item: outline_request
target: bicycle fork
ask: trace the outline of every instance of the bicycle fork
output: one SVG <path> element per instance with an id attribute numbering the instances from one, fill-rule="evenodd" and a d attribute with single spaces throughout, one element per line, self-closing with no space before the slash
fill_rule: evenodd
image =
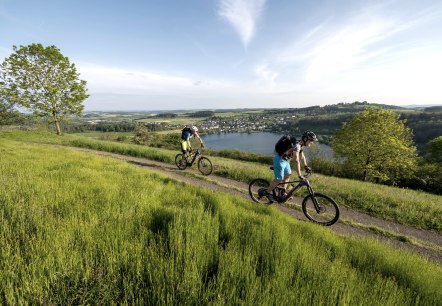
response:
<path id="1" fill-rule="evenodd" d="M 309 192 L 311 196 L 313 203 L 315 209 L 318 214 L 321 212 L 321 207 L 319 203 L 316 198 L 315 193 L 311 187 L 312 186 L 307 186 Z"/>

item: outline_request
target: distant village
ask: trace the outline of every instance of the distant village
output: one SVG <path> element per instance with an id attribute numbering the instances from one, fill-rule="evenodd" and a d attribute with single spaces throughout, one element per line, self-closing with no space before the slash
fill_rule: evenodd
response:
<path id="1" fill-rule="evenodd" d="M 216 133 L 246 132 L 263 131 L 273 131 L 275 126 L 285 125 L 296 116 L 290 116 L 275 118 L 277 117 L 253 116 L 253 118 L 249 117 L 239 117 L 233 118 L 229 120 L 225 118 L 212 118 L 203 122 L 198 125 L 205 132 L 209 134 Z"/>
<path id="2" fill-rule="evenodd" d="M 238 116 L 226 117 L 218 117 L 214 116 L 202 121 L 189 118 L 188 123 L 177 123 L 174 119 L 170 120 L 163 120 L 144 122 L 145 125 L 149 126 L 153 130 L 158 130 L 180 129 L 185 125 L 189 125 L 194 124 L 195 120 L 200 122 L 196 123 L 203 133 L 211 134 L 218 133 L 223 133 L 244 132 L 248 133 L 252 132 L 273 131 L 278 130 L 295 121 L 295 115 L 281 116 L 283 115 L 277 116 L 273 115 L 269 116 L 265 116 L 261 115 Z M 111 122 L 120 122 L 125 120 L 122 118 L 117 118 L 117 116 L 102 116 L 99 118 L 91 118 L 85 117 L 84 122 L 90 125 L 98 125 Z"/>

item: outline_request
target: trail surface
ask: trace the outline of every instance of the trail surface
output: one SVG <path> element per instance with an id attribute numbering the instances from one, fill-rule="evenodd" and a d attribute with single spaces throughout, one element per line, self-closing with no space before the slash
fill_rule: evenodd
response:
<path id="1" fill-rule="evenodd" d="M 442 235 L 431 231 L 423 230 L 373 217 L 363 213 L 344 208 L 340 205 L 341 215 L 339 222 L 328 228 L 344 236 L 353 236 L 372 237 L 387 243 L 397 248 L 403 249 L 417 253 L 427 258 L 432 261 L 442 265 Z M 218 192 L 222 192 L 240 196 L 250 201 L 252 201 L 248 193 L 248 185 L 244 183 L 214 175 L 206 176 L 202 176 L 198 170 L 194 166 L 183 171 L 178 169 L 175 165 L 145 159 L 105 152 L 78 148 L 71 148 L 76 150 L 119 159 L 151 171 L 161 173 L 176 180 Z M 273 204 L 271 205 L 291 216 L 301 220 L 308 221 L 300 209 L 300 204 L 303 198 L 293 198 L 287 205 Z"/>

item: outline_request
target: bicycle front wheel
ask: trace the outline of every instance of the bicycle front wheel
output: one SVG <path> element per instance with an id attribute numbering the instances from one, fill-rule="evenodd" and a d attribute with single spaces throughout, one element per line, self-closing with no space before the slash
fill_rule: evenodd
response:
<path id="1" fill-rule="evenodd" d="M 212 172 L 212 164 L 210 160 L 206 157 L 201 157 L 198 161 L 198 168 L 201 173 L 206 176 L 211 174 Z"/>
<path id="2" fill-rule="evenodd" d="M 182 170 L 186 169 L 187 165 L 187 160 L 185 156 L 185 154 L 177 154 L 175 158 L 175 162 L 178 168 L 178 169 Z"/>
<path id="3" fill-rule="evenodd" d="M 254 180 L 249 184 L 249 194 L 253 201 L 260 203 L 266 204 L 270 204 L 273 202 L 266 196 L 262 196 L 259 194 L 263 192 L 263 190 L 267 190 L 270 184 L 267 180 L 259 178 Z"/>
<path id="4" fill-rule="evenodd" d="M 318 193 L 315 193 L 314 196 L 310 195 L 304 198 L 302 204 L 302 208 L 305 215 L 308 219 L 314 222 L 324 226 L 328 226 L 332 225 L 338 221 L 340 213 L 339 208 L 335 201 L 330 197 L 326 195 Z"/>

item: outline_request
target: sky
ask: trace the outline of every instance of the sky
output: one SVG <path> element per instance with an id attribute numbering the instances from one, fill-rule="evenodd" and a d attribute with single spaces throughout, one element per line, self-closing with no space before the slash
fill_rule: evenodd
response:
<path id="1" fill-rule="evenodd" d="M 40 43 L 46 46 L 55 45 L 76 67 L 81 79 L 87 81 L 89 98 L 84 102 L 86 110 L 146 110 L 261 108 L 291 108 L 359 101 L 393 105 L 442 105 L 441 81 L 442 77 L 442 0 L 357 0 L 309 0 L 118 0 L 0 0 L 0 62 L 7 58 L 16 46 Z"/>

